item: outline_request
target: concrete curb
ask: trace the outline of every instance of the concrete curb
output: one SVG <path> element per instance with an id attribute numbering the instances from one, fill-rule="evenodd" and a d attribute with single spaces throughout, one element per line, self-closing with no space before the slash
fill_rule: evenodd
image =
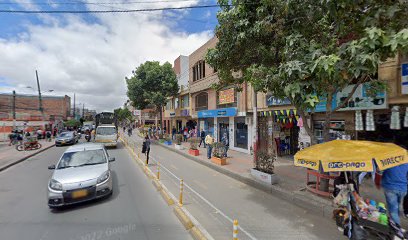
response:
<path id="1" fill-rule="evenodd" d="M 190 230 L 193 226 L 193 224 L 189 217 L 188 217 L 180 207 L 177 206 L 173 208 L 173 210 L 175 214 L 182 223 L 186 230 Z"/>
<path id="2" fill-rule="evenodd" d="M 206 231 L 192 215 L 184 208 L 176 205 L 174 200 L 175 198 L 167 188 L 159 181 L 155 177 L 154 173 L 147 167 L 145 165 L 141 159 L 137 155 L 134 150 L 130 148 L 126 142 L 120 137 L 122 142 L 131 154 L 135 159 L 137 164 L 142 168 L 146 176 L 152 179 L 152 183 L 169 206 L 173 206 L 173 211 L 174 213 L 186 229 L 195 240 L 214 240 L 210 234 Z"/>
<path id="3" fill-rule="evenodd" d="M 9 168 L 30 158 L 53 147 L 56 145 L 54 144 L 53 144 L 49 146 L 41 149 L 39 151 L 35 152 L 32 154 L 25 156 L 24 157 L 12 162 L 0 167 L 0 172 L 1 172 Z"/>
<path id="4" fill-rule="evenodd" d="M 177 149 L 155 142 L 152 143 L 154 144 L 179 154 L 198 163 L 208 167 L 216 171 L 228 176 L 257 189 L 271 194 L 284 200 L 292 202 L 293 204 L 302 208 L 313 212 L 319 215 L 324 216 L 332 216 L 332 214 L 334 207 L 329 205 L 323 204 L 319 202 L 300 193 L 290 191 L 274 185 L 269 185 L 250 178 L 245 177 L 226 169 L 212 163 L 203 161 L 192 156 L 186 153 L 177 150 Z"/>

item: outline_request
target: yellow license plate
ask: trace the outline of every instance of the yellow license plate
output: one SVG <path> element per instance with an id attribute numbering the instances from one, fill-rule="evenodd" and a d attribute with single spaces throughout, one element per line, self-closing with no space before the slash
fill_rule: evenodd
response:
<path id="1" fill-rule="evenodd" d="M 79 198 L 87 196 L 88 193 L 87 190 L 80 190 L 72 192 L 72 198 Z"/>
<path id="2" fill-rule="evenodd" d="M 62 141 L 61 144 L 64 144 L 65 142 L 66 141 Z"/>

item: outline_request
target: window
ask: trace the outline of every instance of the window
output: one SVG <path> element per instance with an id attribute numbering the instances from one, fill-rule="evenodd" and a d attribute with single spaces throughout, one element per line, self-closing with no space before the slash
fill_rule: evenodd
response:
<path id="1" fill-rule="evenodd" d="M 166 110 L 170 110 L 171 109 L 172 101 L 170 100 L 168 100 L 166 104 Z"/>
<path id="2" fill-rule="evenodd" d="M 201 93 L 200 93 L 195 97 L 196 101 L 195 111 L 207 110 L 208 108 L 208 94 L 205 92 Z"/>
<path id="3" fill-rule="evenodd" d="M 224 108 L 233 107 L 237 107 L 237 91 L 234 89 L 236 88 L 230 88 L 222 90 L 221 90 L 217 92 L 217 108 Z"/>
<path id="4" fill-rule="evenodd" d="M 185 95 L 181 97 L 181 108 L 188 108 L 189 106 L 189 95 L 187 95 L 189 94 Z"/>
<path id="5" fill-rule="evenodd" d="M 205 77 L 205 61 L 201 60 L 200 60 L 192 67 L 193 77 L 193 81 L 196 81 L 201 79 Z"/>

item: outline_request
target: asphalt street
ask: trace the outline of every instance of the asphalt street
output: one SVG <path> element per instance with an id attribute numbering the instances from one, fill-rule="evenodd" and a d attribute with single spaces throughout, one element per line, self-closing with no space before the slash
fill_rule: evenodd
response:
<path id="1" fill-rule="evenodd" d="M 110 149 L 109 154 L 117 159 L 112 163 L 114 190 L 112 197 L 64 208 L 58 211 L 50 210 L 47 205 L 46 193 L 48 181 L 53 171 L 46 169 L 50 165 L 55 163 L 67 147 L 54 147 L 0 173 L 0 239 L 9 240 L 71 240 L 140 239 L 172 239 L 177 240 L 192 239 L 188 233 L 152 185 L 150 181 L 132 159 L 124 147 L 120 145 L 117 149 Z"/>
<path id="2" fill-rule="evenodd" d="M 305 239 L 345 239 L 330 217 L 316 216 L 313 212 L 309 212 L 286 201 L 242 183 L 236 180 L 157 145 L 152 145 L 150 154 L 151 158 L 149 166 L 153 172 L 157 171 L 155 160 L 161 163 L 161 180 L 175 196 L 179 196 L 179 177 L 192 189 L 185 187 L 183 204 L 215 239 L 231 239 L 233 225 L 231 220 L 237 219 L 242 229 L 239 233 L 239 239 L 291 239 L 296 240 Z M 141 146 L 141 140 L 134 137 L 138 145 Z M 199 150 L 204 152 L 204 148 Z"/>

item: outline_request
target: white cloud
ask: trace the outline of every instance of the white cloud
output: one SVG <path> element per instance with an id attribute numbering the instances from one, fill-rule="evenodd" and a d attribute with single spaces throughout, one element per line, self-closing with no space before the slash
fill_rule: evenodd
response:
<path id="1" fill-rule="evenodd" d="M 163 21 L 155 15 L 133 13 L 135 14 L 108 14 L 94 15 L 98 19 L 97 23 L 89 23 L 77 16 L 69 15 L 64 16 L 64 20 L 53 17 L 42 18 L 47 24 L 39 25 L 27 24 L 27 31 L 12 39 L 0 39 L 0 79 L 5 79 L 10 86 L 0 87 L 0 91 L 10 91 L 15 88 L 18 92 L 35 93 L 24 86 L 31 86 L 36 87 L 35 76 L 35 70 L 38 69 L 42 90 L 55 89 L 53 95 L 62 95 L 66 94 L 72 97 L 75 92 L 77 103 L 84 103 L 89 107 L 99 110 L 109 110 L 122 105 L 127 98 L 124 77 L 129 76 L 132 70 L 140 64 L 147 60 L 155 60 L 172 62 L 179 54 L 188 55 L 205 42 L 212 36 L 212 31 L 190 34 L 183 32 L 174 32 L 171 28 L 172 23 Z M 162 4 L 158 7 L 169 6 L 170 3 Z M 191 6 L 192 2 L 187 2 L 183 4 Z M 137 8 L 147 7 L 138 5 Z M 176 6 L 183 6 L 180 2 Z"/>

